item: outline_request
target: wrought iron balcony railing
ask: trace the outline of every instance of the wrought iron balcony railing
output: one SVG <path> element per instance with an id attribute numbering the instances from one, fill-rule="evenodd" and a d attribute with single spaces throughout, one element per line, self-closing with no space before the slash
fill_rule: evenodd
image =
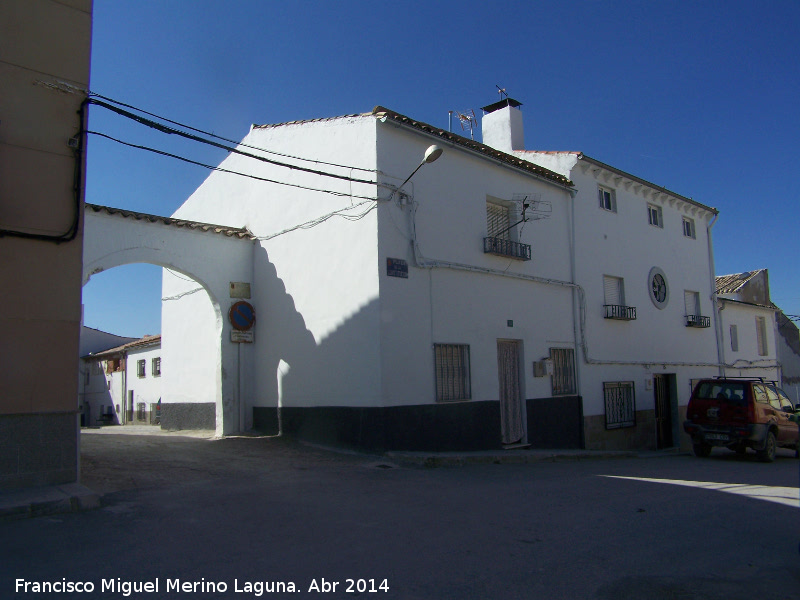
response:
<path id="1" fill-rule="evenodd" d="M 636 319 L 636 308 L 627 306 L 615 305 L 604 305 L 605 311 L 605 319 L 625 320 L 628 321 Z"/>
<path id="2" fill-rule="evenodd" d="M 484 253 L 499 255 L 525 261 L 531 260 L 531 245 L 520 243 L 505 239 L 492 237 L 486 237 L 484 240 Z"/>
<path id="3" fill-rule="evenodd" d="M 710 316 L 692 315 L 686 315 L 686 327 L 709 328 L 711 324 Z"/>

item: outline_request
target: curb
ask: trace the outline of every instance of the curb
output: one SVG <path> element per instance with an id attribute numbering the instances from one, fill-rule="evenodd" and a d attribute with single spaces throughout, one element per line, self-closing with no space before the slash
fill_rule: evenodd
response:
<path id="1" fill-rule="evenodd" d="M 100 498 L 98 494 L 80 484 L 70 483 L 65 485 L 30 488 L 0 492 L 0 521 L 8 521 L 89 510 L 100 506 Z"/>
<path id="2" fill-rule="evenodd" d="M 494 452 L 459 453 L 441 453 L 403 452 L 393 451 L 385 453 L 386 457 L 403 463 L 421 466 L 429 468 L 459 466 L 470 464 L 526 464 L 542 462 L 567 462 L 587 460 L 604 459 L 637 458 L 641 454 L 634 451 L 565 451 L 561 452 L 544 450 L 519 452 L 510 451 Z"/>

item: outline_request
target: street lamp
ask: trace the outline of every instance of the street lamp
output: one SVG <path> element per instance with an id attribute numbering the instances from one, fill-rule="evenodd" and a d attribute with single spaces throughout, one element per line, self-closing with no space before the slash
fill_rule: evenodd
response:
<path id="1" fill-rule="evenodd" d="M 436 145 L 430 145 L 427 149 L 421 162 L 409 176 L 399 185 L 395 191 L 395 193 L 399 193 L 402 188 L 414 175 L 423 165 L 433 162 L 439 158 L 444 150 Z"/>

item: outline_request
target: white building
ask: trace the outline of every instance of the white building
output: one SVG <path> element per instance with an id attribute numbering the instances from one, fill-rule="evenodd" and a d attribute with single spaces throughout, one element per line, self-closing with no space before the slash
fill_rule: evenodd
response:
<path id="1" fill-rule="evenodd" d="M 716 287 L 723 340 L 722 351 L 727 374 L 737 376 L 755 376 L 778 382 L 794 402 L 800 402 L 800 341 L 797 328 L 770 299 L 768 269 L 761 269 L 752 271 L 716 277 Z"/>
<path id="2" fill-rule="evenodd" d="M 570 178 L 575 185 L 574 209 L 575 281 L 583 291 L 583 309 L 581 325 L 583 348 L 577 364 L 585 421 L 586 447 L 595 449 L 662 448 L 680 445 L 682 422 L 695 379 L 718 374 L 718 359 L 714 312 L 714 276 L 711 231 L 717 210 L 578 152 L 524 151 L 521 109 L 516 101 L 506 100 L 484 108 L 483 129 L 484 141 Z"/>
<path id="3" fill-rule="evenodd" d="M 82 325 L 79 343 L 79 356 L 84 357 L 79 363 L 79 375 L 78 385 L 80 422 L 81 426 L 94 426 L 105 408 L 109 410 L 113 403 L 107 392 L 109 392 L 103 368 L 99 361 L 86 358 L 90 355 L 135 341 L 137 338 L 120 336 Z"/>
<path id="4" fill-rule="evenodd" d="M 153 335 L 131 341 L 116 347 L 82 356 L 81 404 L 84 417 L 83 421 L 86 426 L 93 426 L 97 424 L 148 424 L 153 422 L 152 413 L 161 399 L 161 335 Z"/>
<path id="5" fill-rule="evenodd" d="M 710 229 L 717 211 L 578 153 L 520 153 L 503 143 L 521 144 L 521 115 L 516 102 L 492 107 L 484 122 L 484 145 L 378 107 L 372 113 L 256 127 L 223 163 L 174 215 L 179 218 L 244 227 L 255 235 L 251 301 L 258 317 L 253 344 L 239 344 L 239 372 L 222 374 L 250 390 L 241 415 L 242 426 L 293 433 L 320 441 L 383 449 L 478 449 L 525 443 L 540 447 L 624 448 L 677 445 L 681 408 L 688 401 L 691 380 L 719 372 L 712 300 L 714 292 Z M 162 318 L 166 364 L 189 365 L 198 375 L 214 372 L 217 355 L 205 351 L 219 326 L 188 282 L 164 271 Z M 434 142 L 445 152 L 405 181 Z M 200 385 L 185 377 L 181 398 L 203 394 Z"/>

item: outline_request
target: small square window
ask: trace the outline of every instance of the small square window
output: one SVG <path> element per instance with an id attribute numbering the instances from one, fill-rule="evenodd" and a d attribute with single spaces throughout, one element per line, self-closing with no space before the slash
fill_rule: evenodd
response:
<path id="1" fill-rule="evenodd" d="M 612 212 L 617 212 L 615 193 L 612 189 L 598 186 L 599 208 Z"/>
<path id="2" fill-rule="evenodd" d="M 694 220 L 683 216 L 683 234 L 684 236 L 692 239 L 696 239 L 695 229 L 695 225 Z"/>
<path id="3" fill-rule="evenodd" d="M 648 204 L 648 218 L 649 224 L 656 227 L 663 228 L 662 208 L 656 205 Z"/>

